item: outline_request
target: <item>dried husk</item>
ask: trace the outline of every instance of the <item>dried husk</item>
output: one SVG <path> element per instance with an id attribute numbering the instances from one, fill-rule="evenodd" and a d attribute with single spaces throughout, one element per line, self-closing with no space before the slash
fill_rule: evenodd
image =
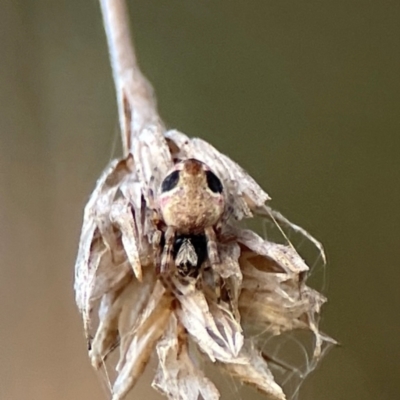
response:
<path id="1" fill-rule="evenodd" d="M 170 399 L 196 399 L 200 396 L 207 400 L 219 399 L 218 390 L 197 365 L 188 342 L 193 343 L 203 356 L 243 382 L 253 385 L 273 400 L 286 400 L 283 389 L 277 384 L 265 358 L 257 347 L 258 343 L 244 333 L 244 327 L 251 326 L 277 336 L 296 329 L 309 330 L 316 336 L 313 358 L 320 359 L 322 345 L 333 340 L 319 332 L 317 318 L 325 298 L 316 291 L 306 286 L 307 265 L 292 246 L 273 243 L 265 240 L 252 231 L 239 228 L 236 221 L 254 216 L 275 219 L 290 226 L 290 222 L 264 204 L 270 198 L 255 181 L 237 164 L 202 139 L 191 139 L 176 130 L 165 132 L 161 124 L 154 124 L 144 128 L 141 133 L 133 137 L 131 151 L 125 158 L 113 161 L 101 175 L 85 209 L 76 267 L 75 281 L 76 301 L 84 321 L 86 335 L 90 343 L 90 357 L 95 368 L 102 368 L 111 351 L 119 346 L 120 358 L 116 368 L 117 377 L 113 385 L 112 400 L 121 400 L 136 383 L 153 353 L 158 355 L 158 367 L 153 386 Z M 151 243 L 155 228 L 151 219 L 159 184 L 176 160 L 194 157 L 207 164 L 223 182 L 227 200 L 222 232 L 218 245 L 221 261 L 213 270 L 205 269 L 198 280 L 182 280 L 177 277 L 171 279 L 172 291 L 167 291 L 156 278 Z M 320 244 L 298 226 L 292 225 L 293 229 L 302 233 L 321 249 Z"/>

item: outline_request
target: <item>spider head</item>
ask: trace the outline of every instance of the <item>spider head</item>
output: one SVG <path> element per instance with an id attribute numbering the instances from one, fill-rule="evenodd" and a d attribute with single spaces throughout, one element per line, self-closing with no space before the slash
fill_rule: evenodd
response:
<path id="1" fill-rule="evenodd" d="M 193 234 L 202 232 L 205 227 L 214 225 L 220 220 L 224 210 L 225 204 L 224 188 L 221 181 L 207 165 L 195 159 L 187 159 L 176 164 L 163 181 L 160 188 L 158 205 L 163 219 L 167 226 L 175 227 L 179 232 L 187 234 Z"/>
<path id="2" fill-rule="evenodd" d="M 198 235 L 177 235 L 174 242 L 173 249 L 173 257 L 175 261 L 179 275 L 183 277 L 191 277 L 195 278 L 199 276 L 200 269 L 207 256 L 207 240 L 204 234 Z"/>

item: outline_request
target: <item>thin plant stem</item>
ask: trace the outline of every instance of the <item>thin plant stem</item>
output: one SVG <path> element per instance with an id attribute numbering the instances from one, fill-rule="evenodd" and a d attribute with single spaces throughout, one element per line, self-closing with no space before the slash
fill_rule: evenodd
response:
<path id="1" fill-rule="evenodd" d="M 111 63 L 117 98 L 119 121 L 120 125 L 123 150 L 125 156 L 131 151 L 132 135 L 138 134 L 145 126 L 159 121 L 159 117 L 156 104 L 153 88 L 142 73 L 138 65 L 130 30 L 128 11 L 125 0 L 100 0 L 101 7 Z"/>

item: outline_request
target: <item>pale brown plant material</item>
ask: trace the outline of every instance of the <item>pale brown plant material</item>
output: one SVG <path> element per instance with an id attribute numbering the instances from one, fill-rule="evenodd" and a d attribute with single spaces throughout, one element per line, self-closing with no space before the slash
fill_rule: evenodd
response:
<path id="1" fill-rule="evenodd" d="M 76 264 L 75 287 L 77 304 L 83 317 L 85 333 L 89 343 L 89 355 L 94 368 L 103 368 L 106 358 L 114 349 L 119 348 L 119 361 L 116 367 L 117 375 L 112 387 L 112 400 L 123 399 L 140 377 L 152 354 L 156 354 L 159 363 L 152 386 L 170 399 L 195 400 L 200 397 L 209 400 L 219 399 L 219 392 L 197 364 L 196 358 L 203 356 L 243 382 L 251 384 L 274 400 L 285 400 L 286 396 L 270 371 L 270 363 L 275 361 L 262 351 L 259 343 L 246 331 L 267 332 L 277 336 L 293 330 L 309 330 L 315 335 L 312 358 L 315 362 L 320 359 L 324 343 L 335 343 L 332 339 L 319 332 L 317 318 L 325 298 L 305 284 L 308 267 L 293 247 L 267 241 L 250 230 L 240 228 L 237 222 L 245 218 L 268 218 L 286 225 L 303 234 L 319 248 L 323 257 L 322 247 L 304 231 L 264 204 L 270 197 L 240 166 L 202 139 L 191 138 L 175 130 L 166 130 L 157 113 L 151 87 L 138 69 L 130 40 L 125 6 L 123 0 L 102 0 L 102 7 L 116 84 L 120 119 L 125 154 L 122 158 L 112 161 L 100 177 L 86 207 Z M 222 181 L 224 196 L 224 213 L 218 220 L 214 244 L 216 253 L 211 264 L 207 259 L 198 275 L 181 277 L 173 267 L 166 276 L 156 273 L 158 242 L 154 248 L 154 240 L 160 227 L 154 217 L 160 195 L 160 186 L 178 160 L 198 159 Z M 190 243 L 185 243 L 175 259 L 197 260 L 195 249 Z"/>

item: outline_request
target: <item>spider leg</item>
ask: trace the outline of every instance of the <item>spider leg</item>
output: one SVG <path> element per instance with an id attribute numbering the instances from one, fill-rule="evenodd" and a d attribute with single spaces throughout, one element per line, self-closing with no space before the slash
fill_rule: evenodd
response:
<path id="1" fill-rule="evenodd" d="M 208 256 L 211 266 L 215 265 L 220 263 L 220 260 L 217 247 L 217 240 L 215 232 L 212 226 L 208 227 L 206 227 L 204 231 L 206 237 L 207 243 L 207 250 Z"/>
<path id="2" fill-rule="evenodd" d="M 168 273 L 169 271 L 169 267 L 173 257 L 172 252 L 173 254 L 173 247 L 175 236 L 175 229 L 172 227 L 168 227 L 165 234 L 165 243 L 162 255 L 160 273 L 164 275 Z"/>
<path id="3" fill-rule="evenodd" d="M 156 273 L 157 277 L 160 273 L 161 267 L 161 247 L 162 233 L 160 230 L 156 230 L 153 235 L 152 240 L 153 251 L 154 257 L 154 261 Z"/>
<path id="4" fill-rule="evenodd" d="M 213 270 L 214 278 L 214 289 L 216 297 L 217 303 L 220 303 L 221 299 L 221 289 L 222 281 L 220 276 L 214 271 Z"/>

